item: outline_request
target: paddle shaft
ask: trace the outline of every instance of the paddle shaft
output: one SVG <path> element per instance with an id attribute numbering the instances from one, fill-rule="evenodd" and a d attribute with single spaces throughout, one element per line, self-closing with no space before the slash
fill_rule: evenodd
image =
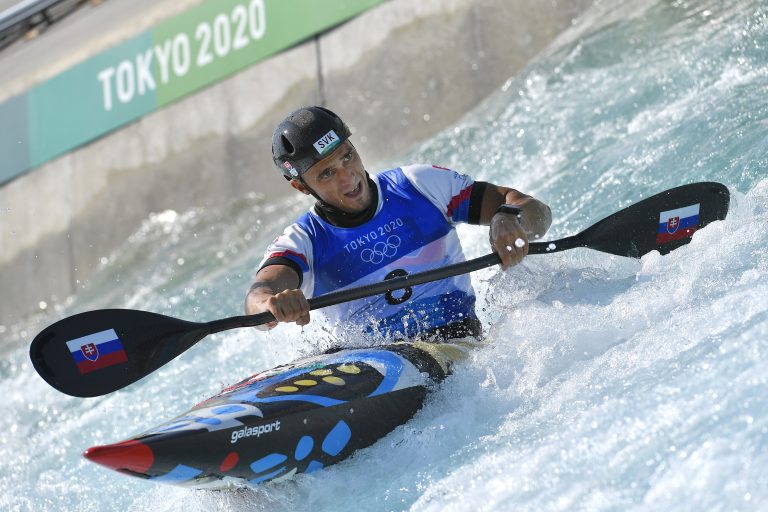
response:
<path id="1" fill-rule="evenodd" d="M 274 316 L 268 312 L 199 323 L 182 320 L 155 313 L 126 309 L 105 309 L 76 314 L 52 324 L 38 334 L 30 346 L 30 358 L 38 374 L 57 390 L 73 396 L 86 397 L 100 396 L 123 388 L 157 370 L 210 334 L 236 328 L 257 326 L 274 321 Z M 702 182 L 676 187 L 640 201 L 606 217 L 578 234 L 554 241 L 530 243 L 528 254 L 545 254 L 583 247 L 623 257 L 639 258 L 651 251 L 657 251 L 663 255 L 689 242 L 694 232 L 712 222 L 726 218 L 729 202 L 729 192 L 724 185 L 712 182 Z M 493 253 L 475 259 L 410 275 L 406 275 L 359 287 L 345 289 L 309 299 L 309 306 L 313 310 L 464 274 L 501 263 L 499 256 Z M 102 352 L 95 344 L 104 344 L 104 359 L 88 357 Z M 110 335 L 109 340 L 98 338 Z"/>
<path id="2" fill-rule="evenodd" d="M 418 273 L 390 279 L 379 282 L 325 294 L 308 300 L 310 310 L 319 309 L 354 300 L 387 293 L 409 287 L 460 275 L 496 265 L 501 263 L 500 257 L 494 252 L 478 258 Z M 259 326 L 276 320 L 270 311 L 256 314 L 237 316 L 216 320 L 203 324 L 210 334 L 235 328 Z M 577 235 L 550 242 L 534 242 L 529 244 L 529 254 L 543 254 L 560 251 L 582 246 Z"/>

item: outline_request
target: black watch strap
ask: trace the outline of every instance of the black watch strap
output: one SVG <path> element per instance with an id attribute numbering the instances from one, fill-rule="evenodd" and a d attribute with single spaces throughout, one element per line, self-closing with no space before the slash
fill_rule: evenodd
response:
<path id="1" fill-rule="evenodd" d="M 514 215 L 519 217 L 522 211 L 519 207 L 511 204 L 502 204 L 497 208 L 495 213 L 504 213 Z"/>

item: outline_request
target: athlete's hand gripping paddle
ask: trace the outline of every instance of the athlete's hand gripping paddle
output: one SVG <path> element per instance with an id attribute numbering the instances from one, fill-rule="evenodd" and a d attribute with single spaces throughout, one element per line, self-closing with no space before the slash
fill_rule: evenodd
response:
<path id="1" fill-rule="evenodd" d="M 193 346 L 207 335 L 234 328 L 256 326 L 275 320 L 271 313 L 231 317 L 204 323 L 197 323 L 149 312 L 121 309 L 107 309 L 81 313 L 61 320 L 49 326 L 36 336 L 30 347 L 30 357 L 37 372 L 52 386 L 63 393 L 80 397 L 100 396 L 123 388 L 153 372 Z M 616 255 L 637 258 L 653 250 L 665 254 L 689 241 L 695 231 L 716 220 L 725 219 L 729 204 L 729 191 L 719 183 L 707 182 L 681 186 L 650 197 L 609 216 L 576 235 L 553 241 L 530 243 L 529 254 L 545 254 L 580 247 L 584 247 Z M 499 264 L 498 254 L 493 253 L 472 260 L 415 274 L 397 277 L 377 283 L 327 294 L 308 300 L 312 310 L 446 278 Z"/>

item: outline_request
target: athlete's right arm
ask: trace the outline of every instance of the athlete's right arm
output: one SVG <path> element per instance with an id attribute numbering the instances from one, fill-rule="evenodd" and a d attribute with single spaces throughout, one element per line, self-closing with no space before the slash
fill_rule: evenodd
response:
<path id="1" fill-rule="evenodd" d="M 255 314 L 270 311 L 277 320 L 259 327 L 264 330 L 273 328 L 280 322 L 294 322 L 298 325 L 304 326 L 310 321 L 309 304 L 303 292 L 296 288 L 300 285 L 299 277 L 294 269 L 286 265 L 269 265 L 260 269 L 246 296 L 245 303 L 246 314 Z"/>

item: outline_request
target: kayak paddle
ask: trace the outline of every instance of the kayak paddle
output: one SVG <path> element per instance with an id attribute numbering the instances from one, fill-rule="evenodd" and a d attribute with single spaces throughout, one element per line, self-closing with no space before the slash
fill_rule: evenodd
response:
<path id="1" fill-rule="evenodd" d="M 187 350 L 208 335 L 230 329 L 262 325 L 274 320 L 272 313 L 238 316 L 202 323 L 186 321 L 150 312 L 122 309 L 104 309 L 77 314 L 54 323 L 38 334 L 31 344 L 30 355 L 34 368 L 51 386 L 66 394 L 79 397 L 96 397 L 121 389 L 150 374 Z M 693 233 L 711 222 L 725 218 L 729 204 L 729 190 L 719 183 L 705 182 L 691 184 L 671 189 L 641 201 L 609 216 L 576 235 L 553 241 L 529 243 L 529 254 L 543 254 L 583 247 L 621 256 L 638 258 L 654 249 L 663 254 L 689 242 Z M 493 253 L 475 259 L 415 274 L 392 278 L 378 283 L 338 291 L 308 299 L 312 310 L 375 295 L 382 294 L 486 268 L 501 263 L 498 255 Z"/>

